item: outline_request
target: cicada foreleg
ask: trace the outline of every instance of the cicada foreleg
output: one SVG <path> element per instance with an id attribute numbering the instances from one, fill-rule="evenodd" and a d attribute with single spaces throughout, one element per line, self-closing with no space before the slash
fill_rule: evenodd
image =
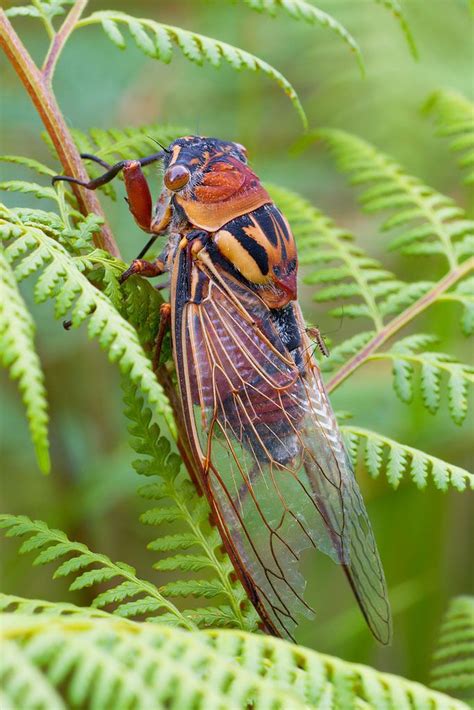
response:
<path id="1" fill-rule="evenodd" d="M 171 319 L 171 303 L 163 303 L 160 308 L 160 318 L 159 329 L 155 340 L 155 344 L 152 364 L 154 373 L 156 372 L 159 366 L 161 352 L 163 341 L 167 331 L 170 327 Z"/>

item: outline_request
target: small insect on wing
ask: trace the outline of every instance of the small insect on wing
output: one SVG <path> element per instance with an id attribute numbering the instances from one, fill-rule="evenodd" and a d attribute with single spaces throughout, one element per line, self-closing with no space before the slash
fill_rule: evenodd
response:
<path id="1" fill-rule="evenodd" d="M 300 553 L 308 547 L 318 548 L 342 564 L 371 630 L 385 644 L 390 638 L 390 616 L 383 573 L 367 515 L 306 335 L 299 307 L 293 304 L 303 335 L 299 358 L 284 347 L 269 311 L 255 293 L 229 275 L 214 272 L 210 261 L 191 262 L 184 253 L 175 260 L 171 289 L 175 300 L 173 331 L 175 356 L 188 436 L 201 469 L 201 482 L 225 541 L 249 594 L 270 631 L 291 639 L 302 615 L 312 615 L 304 596 L 305 582 L 299 570 Z"/>

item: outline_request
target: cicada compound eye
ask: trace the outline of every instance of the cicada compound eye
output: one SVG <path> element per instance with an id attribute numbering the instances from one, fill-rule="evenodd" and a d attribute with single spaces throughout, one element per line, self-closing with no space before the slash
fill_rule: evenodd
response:
<path id="1" fill-rule="evenodd" d="M 190 177 L 190 172 L 184 165 L 176 164 L 169 167 L 164 174 L 164 181 L 165 185 L 169 190 L 178 191 L 184 188 L 189 181 Z"/>

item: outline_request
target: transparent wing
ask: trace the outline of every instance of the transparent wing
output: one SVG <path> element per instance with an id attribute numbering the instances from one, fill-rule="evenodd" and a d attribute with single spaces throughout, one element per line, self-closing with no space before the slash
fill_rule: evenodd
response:
<path id="1" fill-rule="evenodd" d="M 188 433 L 201 467 L 203 487 L 209 498 L 228 547 L 255 604 L 271 631 L 291 638 L 301 614 L 311 616 L 311 610 L 304 598 L 305 581 L 297 568 L 303 550 L 311 546 L 323 551 L 343 566 L 370 629 L 382 643 L 389 643 L 391 622 L 383 571 L 367 514 L 306 334 L 298 304 L 292 306 L 302 332 L 301 346 L 289 354 L 267 308 L 254 293 L 230 277 L 212 274 L 202 265 L 192 265 L 190 279 L 200 297 L 183 302 L 175 319 L 175 353 Z"/>

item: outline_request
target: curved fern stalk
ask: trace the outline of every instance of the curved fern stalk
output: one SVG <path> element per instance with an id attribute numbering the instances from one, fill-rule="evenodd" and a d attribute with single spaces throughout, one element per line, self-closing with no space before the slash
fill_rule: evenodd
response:
<path id="1" fill-rule="evenodd" d="M 451 270 L 466 256 L 473 253 L 474 222 L 467 219 L 463 210 L 450 198 L 423 184 L 419 179 L 407 174 L 399 164 L 366 141 L 340 130 L 324 129 L 313 134 L 324 141 L 335 156 L 340 171 L 351 175 L 351 185 L 371 185 L 361 193 L 359 199 L 363 206 L 364 211 L 373 213 L 388 209 L 396 212 L 382 224 L 382 230 L 400 229 L 398 234 L 389 245 L 407 255 L 444 255 Z M 464 253 L 465 244 L 469 244 L 468 253 Z"/>
<path id="2" fill-rule="evenodd" d="M 1 639 L 15 645 L 24 665 L 38 669 L 52 690 L 59 689 L 69 706 L 174 708 L 197 707 L 238 710 L 250 706 L 256 710 L 280 710 L 305 708 L 343 710 L 351 707 L 389 710 L 467 710 L 464 703 L 410 681 L 363 666 L 346 662 L 271 637 L 227 630 L 194 633 L 157 624 L 125 622 L 110 615 L 106 618 L 90 618 L 86 611 L 83 618 L 79 612 L 70 616 L 47 614 L 3 613 L 0 629 Z"/>
<path id="3" fill-rule="evenodd" d="M 362 75 L 366 74 L 361 52 L 358 43 L 342 24 L 337 21 L 334 17 L 304 0 L 241 0 L 249 7 L 262 13 L 267 13 L 273 16 L 280 10 L 284 11 L 293 18 L 298 20 L 302 20 L 312 25 L 317 24 L 321 26 L 326 27 L 335 33 L 344 41 L 351 51 L 356 57 Z"/>
<path id="4" fill-rule="evenodd" d="M 448 91 L 437 91 L 430 96 L 425 105 L 426 111 L 435 117 L 438 135 L 450 138 L 449 146 L 452 151 L 458 153 L 463 153 L 462 157 L 458 159 L 458 164 L 461 168 L 465 168 L 469 171 L 463 180 L 467 184 L 474 184 L 474 104 L 459 93 Z"/>
<path id="5" fill-rule="evenodd" d="M 148 56 L 166 63 L 171 62 L 174 46 L 178 48 L 185 58 L 199 65 L 208 63 L 217 68 L 225 63 L 238 70 L 243 69 L 262 72 L 278 84 L 289 98 L 306 128 L 307 119 L 303 108 L 294 88 L 282 74 L 269 64 L 258 57 L 227 43 L 178 27 L 157 22 L 150 19 L 134 17 L 125 13 L 114 11 L 99 11 L 78 21 L 74 29 L 99 23 L 108 37 L 118 48 L 124 49 L 127 43 L 118 25 L 125 25 L 132 36 L 136 46 Z"/>
<path id="6" fill-rule="evenodd" d="M 448 376 L 449 410 L 455 423 L 462 424 L 467 414 L 467 400 L 468 386 L 474 384 L 474 368 L 456 361 L 454 357 L 443 353 L 427 351 L 424 349 L 438 340 L 434 335 L 416 334 L 407 337 L 397 342 L 389 351 L 376 353 L 368 357 L 369 360 L 390 360 L 393 365 L 393 380 L 394 388 L 401 401 L 408 403 L 413 400 L 413 380 L 416 368 L 420 368 L 422 401 L 427 409 L 433 414 L 438 411 L 440 404 L 440 385 L 443 374 Z"/>
<path id="7" fill-rule="evenodd" d="M 18 380 L 19 387 L 25 407 L 32 440 L 35 448 L 38 463 L 42 471 L 49 472 L 50 467 L 47 402 L 43 374 L 40 361 L 35 349 L 34 336 L 35 328 L 32 318 L 22 297 L 17 288 L 14 274 L 1 246 L 0 247 L 0 361 L 3 366 L 9 369 L 11 378 Z"/>
<path id="8" fill-rule="evenodd" d="M 206 498 L 198 495 L 194 486 L 181 469 L 181 459 L 177 454 L 171 453 L 169 441 L 161 435 L 160 429 L 134 387 L 125 382 L 124 387 L 125 415 L 131 423 L 129 430 L 132 436 L 131 446 L 141 457 L 132 463 L 138 474 L 150 477 L 151 482 L 139 488 L 139 495 L 157 505 L 140 516 L 143 523 L 156 527 L 159 533 L 163 525 L 167 526 L 167 534 L 162 534 L 148 545 L 149 549 L 162 554 L 153 567 L 161 572 L 176 571 L 185 575 L 184 579 L 175 580 L 161 587 L 160 591 L 168 598 L 194 597 L 217 600 L 215 606 L 188 609 L 183 613 L 198 626 L 232 626 L 251 631 L 257 627 L 258 616 L 248 602 L 246 594 L 239 581 L 235 580 L 233 565 L 222 549 L 222 541 L 216 529 L 209 525 L 210 511 Z M 168 529 L 177 524 L 177 531 Z"/>
<path id="9" fill-rule="evenodd" d="M 13 265 L 16 279 L 20 281 L 35 272 L 40 272 L 35 289 L 35 300 L 40 303 L 50 299 L 55 300 L 55 314 L 58 319 L 71 312 L 71 325 L 76 328 L 87 319 L 89 336 L 98 339 L 102 348 L 107 349 L 111 360 L 118 361 L 121 370 L 147 394 L 149 400 L 166 419 L 171 431 L 175 431 L 174 421 L 168 401 L 151 368 L 150 361 L 143 351 L 134 328 L 118 313 L 106 295 L 95 288 L 82 273 L 85 267 L 81 258 L 71 257 L 63 246 L 49 236 L 42 227 L 23 223 L 14 212 L 3 207 L 0 211 L 0 238 L 11 242 L 4 252 L 8 260 Z"/>
<path id="10" fill-rule="evenodd" d="M 360 427 L 349 425 L 342 425 L 341 429 L 346 438 L 355 467 L 359 459 L 363 460 L 370 475 L 375 478 L 384 471 L 390 484 L 396 489 L 403 477 L 408 474 L 419 489 L 426 488 L 429 475 L 438 489 L 445 491 L 451 486 L 459 491 L 463 491 L 467 488 L 474 490 L 474 474 L 410 446 L 397 442 L 390 438 L 373 431 Z"/>
<path id="11" fill-rule="evenodd" d="M 453 599 L 450 603 L 442 624 L 436 650 L 433 657 L 434 665 L 431 675 L 431 685 L 435 688 L 452 694 L 466 701 L 471 707 L 474 702 L 474 596 L 461 596 Z"/>
<path id="12" fill-rule="evenodd" d="M 332 220 L 310 204 L 307 200 L 292 192 L 275 186 L 267 186 L 273 199 L 289 220 L 298 245 L 299 261 L 301 265 L 310 265 L 316 267 L 314 271 L 304 277 L 305 283 L 321 285 L 313 299 L 318 302 L 324 302 L 340 299 L 347 300 L 356 298 L 358 302 L 346 304 L 329 312 L 334 316 L 365 317 L 371 320 L 376 332 L 383 328 L 384 300 L 387 296 L 399 293 L 406 285 L 389 272 L 376 260 L 368 257 L 365 252 L 354 243 L 354 237 L 348 232 L 337 227 Z M 424 283 L 411 294 L 411 302 L 416 299 L 425 289 Z"/>
<path id="13" fill-rule="evenodd" d="M 122 562 L 113 562 L 105 555 L 92 552 L 86 545 L 69 540 L 65 533 L 59 530 L 49 528 L 44 522 L 32 520 L 26 516 L 19 516 L 0 514 L 0 528 L 5 529 L 8 537 L 27 537 L 19 549 L 20 554 L 31 552 L 39 552 L 33 564 L 40 565 L 54 562 L 58 565 L 53 577 L 55 579 L 71 575 L 75 577 L 69 588 L 71 592 L 114 580 L 114 585 L 94 598 L 93 607 L 102 608 L 108 606 L 114 607 L 114 613 L 123 617 L 131 617 L 146 614 L 156 614 L 164 611 L 173 619 L 175 624 L 181 624 L 189 629 L 195 628 L 194 624 L 190 621 L 169 601 L 165 598 L 153 584 L 137 577 L 135 569 L 129 565 Z"/>

